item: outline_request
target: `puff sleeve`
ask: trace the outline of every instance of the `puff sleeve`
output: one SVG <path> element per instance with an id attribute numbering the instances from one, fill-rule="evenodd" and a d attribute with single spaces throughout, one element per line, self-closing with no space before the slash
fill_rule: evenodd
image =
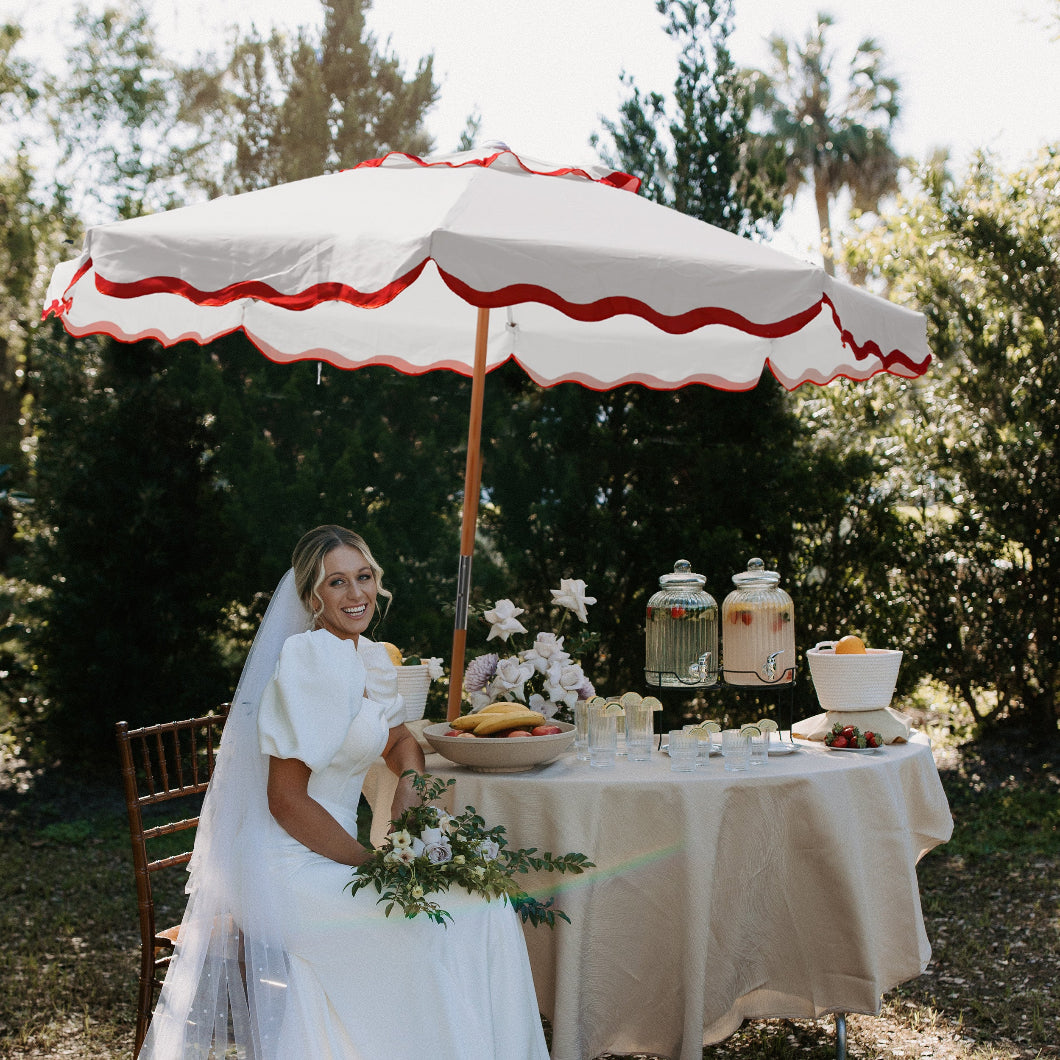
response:
<path id="1" fill-rule="evenodd" d="M 275 674 L 267 686 L 261 700 L 258 724 L 260 748 L 263 754 L 283 759 L 298 758 L 314 771 L 322 770 L 330 763 L 343 743 L 350 725 L 361 709 L 365 686 L 365 668 L 354 643 L 335 636 L 326 630 L 315 630 L 289 637 L 283 644 Z"/>
<path id="2" fill-rule="evenodd" d="M 406 716 L 403 696 L 398 691 L 397 669 L 391 660 L 384 645 L 369 640 L 362 635 L 358 643 L 358 652 L 361 656 L 366 672 L 365 696 L 378 704 L 386 720 L 387 726 L 391 728 L 401 724 Z"/>

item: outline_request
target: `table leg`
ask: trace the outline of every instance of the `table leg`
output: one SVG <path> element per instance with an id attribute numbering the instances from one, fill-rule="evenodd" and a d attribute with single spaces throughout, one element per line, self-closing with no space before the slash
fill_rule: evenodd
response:
<path id="1" fill-rule="evenodd" d="M 836 1040 L 836 1060 L 846 1060 L 846 1020 L 845 1013 L 835 1013 Z"/>

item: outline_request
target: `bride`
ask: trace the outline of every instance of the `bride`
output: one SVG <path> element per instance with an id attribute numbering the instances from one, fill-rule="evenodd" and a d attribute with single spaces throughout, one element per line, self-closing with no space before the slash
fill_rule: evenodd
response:
<path id="1" fill-rule="evenodd" d="M 258 630 L 234 698 L 202 813 L 189 873 L 189 899 L 178 944 L 141 1055 L 149 1060 L 234 1056 L 271 1060 L 548 1060 L 520 921 L 511 906 L 456 891 L 446 895 L 453 922 L 443 928 L 426 918 L 385 917 L 372 887 L 351 896 L 345 885 L 369 853 L 356 839 L 358 802 L 366 771 L 380 755 L 395 774 L 424 768 L 422 749 L 404 724 L 395 671 L 383 647 L 366 637 L 380 595 L 389 601 L 381 570 L 361 536 L 338 526 L 321 526 L 303 536 Z M 396 817 L 418 799 L 407 777 L 398 783 L 390 816 Z"/>

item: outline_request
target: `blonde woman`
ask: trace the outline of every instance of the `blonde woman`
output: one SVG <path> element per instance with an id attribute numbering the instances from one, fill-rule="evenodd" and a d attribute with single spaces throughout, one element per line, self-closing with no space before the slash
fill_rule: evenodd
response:
<path id="1" fill-rule="evenodd" d="M 190 866 L 189 902 L 176 953 L 140 1056 L 160 1060 L 221 1057 L 229 1050 L 263 1060 L 548 1060 L 520 921 L 512 907 L 452 890 L 445 899 L 454 920 L 445 928 L 423 918 L 386 917 L 372 887 L 351 895 L 346 886 L 368 851 L 357 839 L 357 808 L 365 772 L 381 754 L 393 773 L 423 769 L 423 751 L 405 726 L 395 670 L 384 648 L 367 637 L 380 597 L 389 602 L 380 567 L 362 537 L 340 526 L 321 526 L 302 537 L 256 636 L 230 712 Z M 398 784 L 391 813 L 396 816 L 416 799 L 408 779 Z"/>

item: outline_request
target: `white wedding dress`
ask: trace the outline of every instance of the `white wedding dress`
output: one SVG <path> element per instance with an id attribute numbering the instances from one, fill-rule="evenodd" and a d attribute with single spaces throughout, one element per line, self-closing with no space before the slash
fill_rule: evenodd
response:
<path id="1" fill-rule="evenodd" d="M 373 886 L 352 895 L 347 887 L 354 871 L 307 849 L 271 819 L 258 858 L 261 872 L 269 874 L 283 917 L 283 940 L 288 962 L 286 995 L 277 1056 L 293 1060 L 548 1060 L 520 919 L 510 905 L 500 900 L 489 902 L 454 889 L 440 900 L 453 917 L 446 928 L 420 916 L 409 921 L 396 910 L 387 918 Z M 385 746 L 390 726 L 400 721 L 403 704 L 397 692 L 396 673 L 383 647 L 362 636 L 356 645 L 321 630 L 291 636 L 284 644 L 276 674 L 262 698 L 258 726 L 262 754 L 299 759 L 310 767 L 309 793 L 352 834 L 357 834 L 357 807 L 365 774 Z"/>

